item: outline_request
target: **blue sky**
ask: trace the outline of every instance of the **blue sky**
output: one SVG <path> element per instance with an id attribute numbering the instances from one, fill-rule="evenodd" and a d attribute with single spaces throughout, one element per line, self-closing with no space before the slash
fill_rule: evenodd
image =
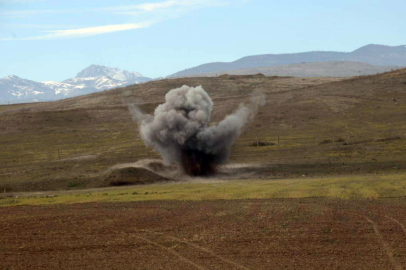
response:
<path id="1" fill-rule="evenodd" d="M 91 64 L 98 64 L 138 72 L 149 77 L 165 76 L 186 68 L 209 62 L 220 61 L 232 61 L 244 56 L 273 53 L 287 53 L 318 50 L 351 51 L 366 44 L 405 45 L 406 1 L 402 0 L 375 1 L 371 0 L 311 1 L 287 0 L 283 1 L 263 0 L 200 0 L 118 1 L 92 0 L 83 1 L 39 0 L 0 0 L 0 77 L 14 74 L 23 78 L 39 81 L 51 80 L 60 81 L 74 76 L 81 70 Z"/>

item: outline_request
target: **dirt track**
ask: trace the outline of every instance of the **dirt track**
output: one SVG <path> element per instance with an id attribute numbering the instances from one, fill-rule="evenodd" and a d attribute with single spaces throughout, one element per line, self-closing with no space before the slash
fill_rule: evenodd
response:
<path id="1" fill-rule="evenodd" d="M 406 269 L 406 198 L 366 201 L 346 201 L 326 199 L 301 199 L 217 201 L 158 201 L 110 204 L 81 204 L 71 205 L 4 207 L 0 209 L 0 269 Z"/>

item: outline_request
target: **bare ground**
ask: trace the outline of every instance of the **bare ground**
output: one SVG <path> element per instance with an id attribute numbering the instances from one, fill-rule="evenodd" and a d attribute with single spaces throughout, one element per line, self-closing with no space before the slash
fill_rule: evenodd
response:
<path id="1" fill-rule="evenodd" d="M 228 269 L 406 269 L 406 198 L 371 200 L 311 199 L 230 200 L 204 201 L 158 201 L 123 203 L 4 207 L 0 209 L 0 269 Z"/>

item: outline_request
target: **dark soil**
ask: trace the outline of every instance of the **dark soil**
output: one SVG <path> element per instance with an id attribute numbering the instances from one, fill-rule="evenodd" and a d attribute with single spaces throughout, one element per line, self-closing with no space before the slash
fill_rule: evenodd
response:
<path id="1" fill-rule="evenodd" d="M 289 199 L 217 201 L 160 201 L 104 204 L 100 203 L 68 205 L 0 207 L 0 269 L 279 269 L 406 269 L 406 198 L 380 200 L 352 201 L 325 199 Z"/>
<path id="2" fill-rule="evenodd" d="M 104 179 L 105 185 L 114 186 L 132 185 L 143 184 L 149 184 L 168 181 L 169 179 L 166 178 L 152 172 L 144 168 L 125 167 L 125 168 L 117 169 L 113 170 L 107 174 Z"/>

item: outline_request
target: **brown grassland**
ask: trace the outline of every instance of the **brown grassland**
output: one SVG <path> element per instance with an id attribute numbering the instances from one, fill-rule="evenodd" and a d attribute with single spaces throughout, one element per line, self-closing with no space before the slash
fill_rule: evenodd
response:
<path id="1" fill-rule="evenodd" d="M 185 78 L 156 81 L 54 102 L 0 106 L 0 269 L 300 269 L 406 269 L 406 85 L 406 68 L 377 75 L 346 78 L 307 78 L 223 75 L 215 78 Z M 144 146 L 126 105 L 134 102 L 151 114 L 157 105 L 163 102 L 165 93 L 184 84 L 191 86 L 202 85 L 214 101 L 213 121 L 218 121 L 231 112 L 254 91 L 263 91 L 269 99 L 233 146 L 230 161 L 215 178 L 191 179 L 160 169 L 159 163 L 153 167 L 129 168 L 121 165 L 160 157 Z"/>

